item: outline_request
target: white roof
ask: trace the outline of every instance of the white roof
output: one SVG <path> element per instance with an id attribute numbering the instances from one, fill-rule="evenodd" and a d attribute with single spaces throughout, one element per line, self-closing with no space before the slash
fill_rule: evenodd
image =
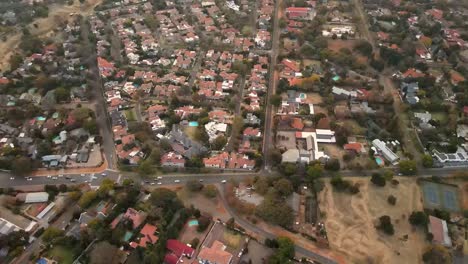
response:
<path id="1" fill-rule="evenodd" d="M 47 192 L 33 192 L 35 193 L 30 193 L 26 194 L 25 201 L 25 203 L 31 203 L 46 202 L 48 201 L 49 195 Z"/>

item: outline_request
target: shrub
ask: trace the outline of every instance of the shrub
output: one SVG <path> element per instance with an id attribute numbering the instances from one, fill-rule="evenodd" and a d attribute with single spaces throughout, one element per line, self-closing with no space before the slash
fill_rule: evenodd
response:
<path id="1" fill-rule="evenodd" d="M 386 185 L 386 181 L 384 177 L 380 174 L 378 173 L 373 173 L 371 177 L 371 182 L 375 185 L 382 187 L 384 187 Z"/>
<path id="2" fill-rule="evenodd" d="M 387 201 L 389 204 L 394 205 L 396 204 L 397 198 L 395 196 L 391 195 L 389 197 L 388 195 Z"/>
<path id="3" fill-rule="evenodd" d="M 385 233 L 389 235 L 393 235 L 394 233 L 394 228 L 392 222 L 391 224 L 391 219 L 389 216 L 385 215 L 379 218 L 379 225 L 377 228 L 381 230 Z"/>
<path id="4" fill-rule="evenodd" d="M 415 211 L 413 212 L 412 212 L 409 218 L 409 222 L 413 225 L 418 226 L 423 226 L 427 225 L 428 221 L 428 216 L 422 211 Z"/>

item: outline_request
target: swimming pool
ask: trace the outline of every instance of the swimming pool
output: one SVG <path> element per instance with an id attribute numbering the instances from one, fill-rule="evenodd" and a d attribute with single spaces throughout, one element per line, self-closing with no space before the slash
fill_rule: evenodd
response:
<path id="1" fill-rule="evenodd" d="M 304 93 L 300 93 L 299 96 L 300 99 L 306 99 L 307 95 Z"/>
<path id="2" fill-rule="evenodd" d="M 383 166 L 384 164 L 384 162 L 382 158 L 380 157 L 375 157 L 375 159 L 376 163 L 380 166 Z"/>
<path id="3" fill-rule="evenodd" d="M 194 219 L 195 220 L 190 220 L 188 223 L 188 224 L 190 227 L 194 226 L 198 226 L 199 225 L 198 220 Z"/>
<path id="4" fill-rule="evenodd" d="M 196 121 L 190 121 L 188 124 L 189 127 L 198 127 L 198 122 Z"/>

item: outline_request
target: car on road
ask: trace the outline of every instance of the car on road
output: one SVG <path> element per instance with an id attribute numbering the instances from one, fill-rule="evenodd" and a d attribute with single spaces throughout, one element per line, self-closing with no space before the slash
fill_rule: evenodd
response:
<path id="1" fill-rule="evenodd" d="M 89 183 L 89 181 L 87 180 L 83 181 L 86 183 Z"/>
<path id="2" fill-rule="evenodd" d="M 157 179 L 160 179 L 158 180 L 162 179 L 162 176 L 158 176 Z"/>
<path id="3" fill-rule="evenodd" d="M 176 180 L 173 182 L 177 183 L 180 183 L 180 180 Z"/>
<path id="4" fill-rule="evenodd" d="M 10 180 L 14 180 L 16 178 L 14 177 L 10 177 Z"/>
<path id="5" fill-rule="evenodd" d="M 199 179 L 199 182 L 203 182 L 203 179 Z"/>
<path id="6" fill-rule="evenodd" d="M 86 175 L 84 174 L 80 174 L 80 176 L 84 177 Z"/>
<path id="7" fill-rule="evenodd" d="M 63 174 L 59 174 L 58 177 L 63 177 Z"/>
<path id="8" fill-rule="evenodd" d="M 96 176 L 92 176 L 91 179 L 94 180 L 98 178 Z"/>
<path id="9" fill-rule="evenodd" d="M 157 185 L 162 185 L 162 182 L 158 182 Z"/>
<path id="10" fill-rule="evenodd" d="M 76 179 L 70 179 L 71 182 L 76 182 Z"/>
<path id="11" fill-rule="evenodd" d="M 224 184 L 228 181 L 225 180 L 220 181 Z"/>
<path id="12" fill-rule="evenodd" d="M 47 175 L 47 178 L 51 178 L 52 176 L 51 175 Z"/>
<path id="13" fill-rule="evenodd" d="M 153 182 L 151 182 L 150 185 L 155 185 L 155 183 Z"/>
<path id="14" fill-rule="evenodd" d="M 27 177 L 27 181 L 32 181 L 32 177 Z"/>
<path id="15" fill-rule="evenodd" d="M 52 177 L 52 180 L 57 180 L 59 178 L 55 177 Z"/>
<path id="16" fill-rule="evenodd" d="M 101 173 L 101 176 L 105 176 L 104 177 L 108 175 L 105 173 Z"/>

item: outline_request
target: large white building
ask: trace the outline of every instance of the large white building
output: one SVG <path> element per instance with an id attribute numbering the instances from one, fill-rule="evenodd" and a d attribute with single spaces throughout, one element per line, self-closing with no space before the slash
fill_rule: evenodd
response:
<path id="1" fill-rule="evenodd" d="M 393 152 L 390 148 L 387 147 L 386 143 L 378 139 L 374 139 L 372 142 L 372 144 L 380 154 L 382 154 L 386 160 L 393 164 L 397 162 L 399 160 L 399 156 Z"/>

